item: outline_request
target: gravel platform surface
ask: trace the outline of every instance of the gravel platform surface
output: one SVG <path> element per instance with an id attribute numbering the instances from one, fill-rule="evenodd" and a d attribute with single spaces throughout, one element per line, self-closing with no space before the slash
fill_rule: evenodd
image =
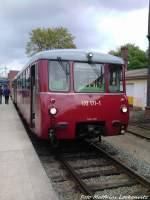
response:
<path id="1" fill-rule="evenodd" d="M 148 199 L 147 196 L 146 196 L 142 194 L 143 190 L 144 189 L 140 187 L 142 186 L 136 185 L 135 186 L 129 187 L 123 187 L 115 189 L 100 191 L 101 192 L 96 192 L 95 196 L 97 196 L 97 199 L 101 199 L 110 200 L 110 199 L 117 200 L 121 199 L 124 200 L 132 200 L 134 199 L 133 196 L 140 197 L 146 197 L 142 199 Z M 140 195 L 139 192 L 139 191 L 141 191 Z"/>
<path id="2" fill-rule="evenodd" d="M 126 163 L 135 170 L 137 170 L 140 174 L 150 178 L 150 142 L 144 139 L 142 139 L 130 134 L 124 134 L 126 135 L 107 137 L 102 139 L 102 143 L 101 144 L 103 148 L 107 149 L 107 151 L 108 151 L 116 156 Z"/>
<path id="3" fill-rule="evenodd" d="M 146 176 L 144 177 L 150 178 L 150 141 L 136 136 L 129 133 L 125 133 L 125 135 L 116 136 L 108 137 L 103 137 L 102 140 L 101 146 L 104 148 L 112 154 L 116 156 L 135 170 L 137 170 L 140 174 Z M 129 125 L 133 123 L 141 124 L 145 125 L 145 118 L 144 111 L 136 110 L 131 110 L 130 113 L 130 118 Z M 150 130 L 146 132 L 150 134 Z M 142 132 L 146 131 L 144 128 Z M 149 122 L 149 126 L 150 128 L 150 124 Z M 141 127 L 140 130 L 142 130 Z"/>

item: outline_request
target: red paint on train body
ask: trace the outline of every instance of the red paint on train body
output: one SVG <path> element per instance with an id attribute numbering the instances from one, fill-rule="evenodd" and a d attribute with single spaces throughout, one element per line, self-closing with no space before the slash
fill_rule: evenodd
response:
<path id="1" fill-rule="evenodd" d="M 56 58 L 39 57 L 32 60 L 19 74 L 14 81 L 14 91 L 13 100 L 16 104 L 22 115 L 34 133 L 39 137 L 45 139 L 54 139 L 53 137 L 58 140 L 67 139 L 74 139 L 78 137 L 95 137 L 103 135 L 106 136 L 118 135 L 122 133 L 127 129 L 129 117 L 129 112 L 128 101 L 125 92 L 125 79 L 124 75 L 125 69 L 123 63 L 113 63 L 113 57 L 111 63 L 106 62 L 96 61 L 92 61 L 99 64 L 92 64 L 86 60 L 79 60 L 74 58 L 70 58 L 71 56 L 68 51 L 64 52 L 70 56 L 67 60 L 61 53 L 61 61 L 58 57 L 59 51 L 55 50 Z M 60 83 L 60 79 L 59 76 L 64 73 L 65 80 Z M 54 77 L 58 78 L 55 84 Z M 82 74 L 82 78 L 78 77 Z M 58 71 L 55 70 L 58 66 Z M 61 72 L 59 75 L 59 69 Z M 64 89 L 62 86 L 64 83 Z"/>

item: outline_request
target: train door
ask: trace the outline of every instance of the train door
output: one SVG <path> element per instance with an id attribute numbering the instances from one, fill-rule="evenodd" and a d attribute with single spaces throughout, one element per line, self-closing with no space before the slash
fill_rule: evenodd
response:
<path id="1" fill-rule="evenodd" d="M 31 127 L 34 128 L 35 126 L 36 109 L 37 99 L 36 97 L 37 93 L 37 86 L 38 88 L 37 83 L 38 85 L 37 81 L 37 78 L 36 78 L 38 74 L 37 65 L 38 64 L 35 64 L 31 66 Z"/>
<path id="2" fill-rule="evenodd" d="M 13 90 L 14 98 L 14 102 L 17 103 L 17 80 L 15 80 L 14 83 L 14 92 Z"/>

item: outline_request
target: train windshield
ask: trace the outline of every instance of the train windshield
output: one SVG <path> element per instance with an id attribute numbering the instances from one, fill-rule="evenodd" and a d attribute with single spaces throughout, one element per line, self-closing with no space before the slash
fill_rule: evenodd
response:
<path id="1" fill-rule="evenodd" d="M 95 93 L 103 92 L 105 91 L 105 87 L 104 70 L 104 64 L 90 63 L 81 63 L 77 62 L 75 63 L 74 64 L 74 88 L 76 92 L 86 92 Z"/>
<path id="2" fill-rule="evenodd" d="M 123 92 L 123 71 L 122 66 L 118 65 L 116 65 L 112 64 L 108 66 L 108 80 L 109 92 Z"/>
<path id="3" fill-rule="evenodd" d="M 69 63 L 64 61 L 50 61 L 49 64 L 49 89 L 52 91 L 68 91 L 70 86 L 69 87 L 70 79 L 70 70 Z"/>

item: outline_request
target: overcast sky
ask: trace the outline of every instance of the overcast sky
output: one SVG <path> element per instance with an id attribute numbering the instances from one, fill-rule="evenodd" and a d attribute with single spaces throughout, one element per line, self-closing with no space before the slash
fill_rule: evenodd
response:
<path id="1" fill-rule="evenodd" d="M 25 48 L 26 44 L 29 39 L 29 34 L 31 30 L 40 27 L 55 27 L 62 26 L 67 27 L 73 36 L 75 36 L 75 42 L 78 48 L 87 49 L 94 49 L 103 52 L 107 52 L 112 49 L 115 49 L 121 45 L 129 42 L 138 45 L 141 49 L 146 50 L 148 47 L 148 42 L 146 37 L 148 24 L 148 0 L 5 0 L 1 0 L 0 5 L 0 68 L 5 66 L 9 69 L 20 69 L 24 66 L 28 59 L 25 53 Z"/>

